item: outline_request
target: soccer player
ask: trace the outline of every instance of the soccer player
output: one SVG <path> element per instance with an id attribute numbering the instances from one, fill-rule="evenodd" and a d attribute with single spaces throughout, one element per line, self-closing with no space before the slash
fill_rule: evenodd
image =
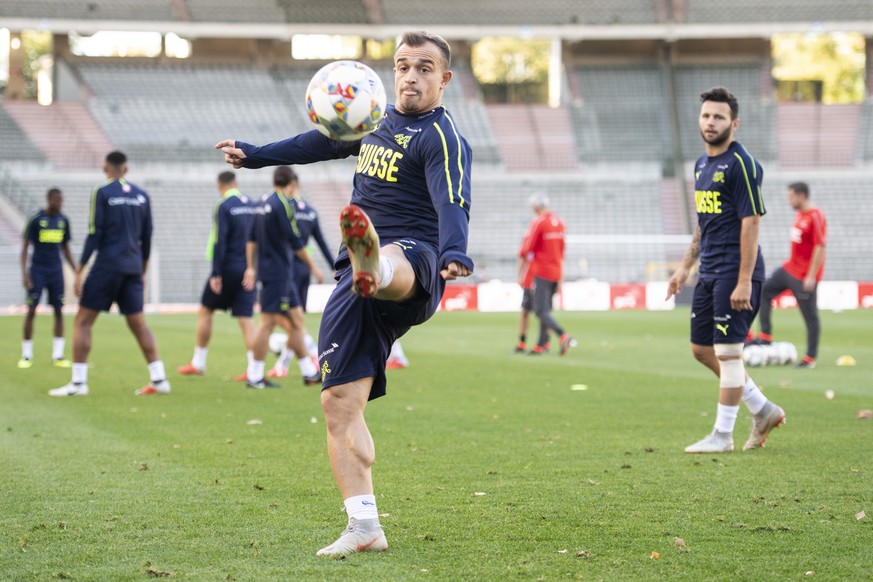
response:
<path id="1" fill-rule="evenodd" d="M 789 259 L 766 279 L 763 288 L 763 297 L 760 312 L 760 332 L 754 343 L 770 344 L 772 340 L 771 301 L 784 290 L 790 290 L 795 296 L 807 330 L 807 343 L 806 354 L 794 367 L 810 369 L 815 367 L 821 330 L 817 304 L 817 285 L 823 274 L 825 259 L 825 249 L 827 225 L 824 213 L 810 202 L 809 186 L 802 181 L 788 185 L 788 202 L 796 212 L 795 222 L 791 230 L 791 250 Z"/>
<path id="2" fill-rule="evenodd" d="M 322 233 L 317 210 L 300 196 L 299 182 L 294 182 L 294 187 L 292 191 L 292 201 L 295 206 L 296 219 L 301 241 L 306 246 L 311 238 L 315 240 L 317 245 L 328 264 L 332 264 L 333 258 Z M 313 273 L 302 259 L 293 254 L 293 281 L 300 303 L 301 309 L 305 314 L 309 287 L 312 276 L 316 276 L 317 283 L 322 283 L 325 277 L 319 272 Z M 285 377 L 294 352 L 292 333 L 290 326 L 290 320 L 286 318 L 280 318 L 279 323 L 285 330 L 289 340 L 286 344 L 273 368 L 267 373 L 267 377 Z M 305 347 L 310 356 L 317 360 L 317 345 L 311 335 L 304 327 L 304 339 Z"/>
<path id="3" fill-rule="evenodd" d="M 669 280 L 667 299 L 681 291 L 694 265 L 700 260 L 699 278 L 693 294 L 691 321 L 691 350 L 695 358 L 718 376 L 720 389 L 715 425 L 710 435 L 686 448 L 685 453 L 727 453 L 733 450 L 733 430 L 742 399 L 754 417 L 751 434 L 742 449 L 746 450 L 762 447 L 770 431 L 785 422 L 785 414 L 781 408 L 768 400 L 745 371 L 742 356 L 744 341 L 759 307 L 764 276 L 764 263 L 758 243 L 760 218 L 765 212 L 761 189 L 763 168 L 733 136 L 739 125 L 737 99 L 724 87 L 716 87 L 700 94 L 699 130 L 705 143 L 705 152 L 695 163 L 695 197 L 698 219 L 689 248 L 681 265 Z"/>
<path id="4" fill-rule="evenodd" d="M 533 278 L 532 303 L 533 310 L 540 321 L 540 331 L 537 343 L 528 354 L 540 355 L 548 352 L 549 331 L 555 333 L 559 339 L 561 356 L 566 355 L 570 348 L 576 345 L 575 340 L 562 328 L 551 314 L 552 300 L 563 278 L 563 268 L 565 244 L 565 227 L 563 221 L 549 209 L 549 197 L 537 192 L 529 199 L 530 205 L 536 216 L 530 224 L 519 253 L 521 257 L 529 257 L 530 269 Z"/>
<path id="5" fill-rule="evenodd" d="M 249 361 L 253 358 L 251 347 L 254 336 L 253 310 L 256 292 L 242 288 L 246 265 L 246 248 L 256 207 L 255 203 L 240 192 L 234 171 L 224 171 L 217 176 L 217 187 L 220 198 L 213 211 L 213 224 L 206 253 L 212 264 L 212 270 L 203 290 L 196 329 L 194 355 L 190 362 L 178 368 L 178 373 L 184 375 L 201 375 L 205 372 L 209 343 L 212 332 L 213 314 L 215 310 L 230 310 L 231 315 L 236 318 L 242 333 Z"/>
<path id="6" fill-rule="evenodd" d="M 65 301 L 63 267 L 59 252 L 63 254 L 64 258 L 74 271 L 76 267 L 69 246 L 71 235 L 69 218 L 61 212 L 63 204 L 63 195 L 60 189 L 53 188 L 48 190 L 46 197 L 47 203 L 46 208 L 39 210 L 30 218 L 24 231 L 20 260 L 23 284 L 26 291 L 27 312 L 24 319 L 22 349 L 22 355 L 17 366 L 24 369 L 32 367 L 33 353 L 33 325 L 37 307 L 41 298 L 43 290 L 47 290 L 48 300 L 54 311 L 54 335 L 52 347 L 52 359 L 55 366 L 65 368 L 70 367 L 70 361 L 64 358 L 64 323 L 62 309 Z M 33 251 L 28 270 L 29 248 L 32 244 Z"/>
<path id="7" fill-rule="evenodd" d="M 256 277 L 261 283 L 260 307 L 261 317 L 252 347 L 253 356 L 246 373 L 248 387 L 258 389 L 279 387 L 264 377 L 264 361 L 269 348 L 269 337 L 281 318 L 286 318 L 290 324 L 289 343 L 292 347 L 306 385 L 316 384 L 321 380 L 318 368 L 309 355 L 304 345 L 304 318 L 296 288 L 293 284 L 292 253 L 299 257 L 316 276 L 320 275 L 304 245 L 296 221 L 296 210 L 292 200 L 298 181 L 296 173 L 289 166 L 280 166 L 274 171 L 273 180 L 275 191 L 265 198 L 256 216 L 246 249 L 247 263 L 243 281 L 244 289 L 254 290 Z"/>
<path id="8" fill-rule="evenodd" d="M 467 253 L 470 194 L 471 149 L 442 103 L 443 91 L 452 78 L 450 46 L 441 37 L 423 32 L 404 33 L 394 56 L 395 105 L 389 105 L 378 128 L 358 142 L 332 141 L 315 130 L 261 148 L 228 139 L 215 145 L 225 154 L 225 161 L 237 167 L 255 168 L 278 163 L 307 163 L 358 155 L 350 204 L 341 211 L 340 222 L 344 245 L 335 263 L 338 283 L 326 305 L 318 337 L 323 386 L 321 399 L 327 427 L 328 452 L 333 473 L 347 510 L 348 526 L 338 539 L 317 554 L 338 557 L 361 551 L 382 551 L 389 547 L 379 520 L 371 472 L 376 450 L 364 417 L 367 402 L 386 394 L 385 365 L 392 343 L 412 326 L 424 323 L 437 310 L 446 281 L 471 275 L 474 266 Z"/>
<path id="9" fill-rule="evenodd" d="M 87 396 L 88 357 L 92 343 L 92 328 L 100 312 L 109 310 L 113 303 L 117 303 L 148 364 L 151 382 L 134 393 L 138 395 L 166 394 L 171 391 L 155 339 L 145 320 L 143 312 L 144 294 L 143 284 L 151 249 L 152 221 L 150 199 L 146 192 L 124 179 L 127 172 L 127 157 L 121 151 L 113 151 L 106 156 L 103 171 L 108 181 L 92 190 L 90 211 L 89 230 L 75 275 L 75 288 L 80 301 L 74 324 L 72 378 L 69 384 L 49 391 L 50 396 Z M 94 264 L 83 284 L 84 270 L 94 251 L 97 255 Z"/>

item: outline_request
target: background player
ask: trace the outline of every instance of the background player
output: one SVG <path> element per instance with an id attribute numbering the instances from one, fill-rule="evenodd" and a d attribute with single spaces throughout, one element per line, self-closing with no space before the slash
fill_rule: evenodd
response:
<path id="1" fill-rule="evenodd" d="M 338 283 L 326 306 L 318 338 L 323 384 L 321 398 L 327 426 L 329 458 L 349 518 L 348 527 L 333 544 L 319 550 L 318 555 L 341 556 L 360 551 L 380 551 L 388 548 L 378 515 L 371 473 L 376 448 L 363 416 L 368 401 L 386 394 L 385 363 L 394 340 L 431 317 L 439 305 L 446 281 L 471 275 L 474 266 L 467 254 L 470 191 L 471 151 L 450 114 L 441 105 L 443 91 L 452 78 L 450 46 L 440 37 L 422 32 L 404 33 L 394 57 L 395 105 L 389 105 L 378 128 L 359 142 L 332 141 L 315 130 L 261 148 L 227 139 L 216 145 L 234 167 L 256 168 L 278 163 L 309 163 L 358 155 L 351 202 L 340 214 L 344 246 L 335 263 Z M 386 167 L 380 172 L 380 158 Z"/>
<path id="2" fill-rule="evenodd" d="M 295 211 L 297 226 L 300 235 L 300 239 L 307 248 L 310 238 L 314 239 L 321 252 L 328 264 L 332 264 L 333 258 L 321 230 L 317 211 L 300 196 L 299 179 L 293 183 L 291 200 L 295 206 Z M 309 285 L 313 274 L 319 284 L 324 281 L 324 276 L 318 271 L 313 273 L 306 264 L 294 253 L 292 257 L 293 280 L 302 311 L 306 312 Z M 287 318 L 279 318 L 279 324 L 285 329 L 288 339 L 275 365 L 268 373 L 267 377 L 285 377 L 292 358 L 295 354 L 292 341 L 291 321 Z M 307 351 L 315 360 L 317 365 L 317 345 L 309 332 L 304 328 L 304 344 Z"/>
<path id="3" fill-rule="evenodd" d="M 60 189 L 52 188 L 46 194 L 47 205 L 32 216 L 24 230 L 20 262 L 24 287 L 27 292 L 26 300 L 27 308 L 23 329 L 22 355 L 17 368 L 31 368 L 33 358 L 33 325 L 36 312 L 43 290 L 47 291 L 47 299 L 54 311 L 54 333 L 52 347 L 52 360 L 56 367 L 70 367 L 70 361 L 64 358 L 64 322 L 62 308 L 65 302 L 63 267 L 59 253 L 60 251 L 69 265 L 75 272 L 76 266 L 69 247 L 71 234 L 69 218 L 61 212 L 63 204 L 63 195 Z M 29 248 L 32 244 L 33 251 L 28 270 Z"/>
<path id="4" fill-rule="evenodd" d="M 254 335 L 253 310 L 256 292 L 242 288 L 246 265 L 246 248 L 256 207 L 255 203 L 240 192 L 234 172 L 226 171 L 218 174 L 217 185 L 220 198 L 213 211 L 213 224 L 206 253 L 212 264 L 212 269 L 202 294 L 195 336 L 194 356 L 190 362 L 178 368 L 178 374 L 187 375 L 205 373 L 209 342 L 211 337 L 214 310 L 230 310 L 231 315 L 236 318 L 242 333 L 249 363 L 253 358 L 251 348 Z"/>
<path id="5" fill-rule="evenodd" d="M 691 347 L 694 357 L 718 376 L 720 389 L 715 425 L 710 435 L 685 449 L 686 453 L 724 453 L 733 451 L 733 432 L 741 398 L 754 416 L 752 432 L 743 450 L 762 447 L 770 431 L 784 422 L 784 411 L 767 399 L 745 372 L 742 357 L 744 341 L 759 307 L 764 276 L 764 264 L 758 241 L 760 217 L 766 212 L 761 194 L 762 167 L 733 136 L 739 124 L 737 100 L 726 88 L 717 87 L 701 94 L 699 128 L 705 144 L 705 152 L 695 164 L 695 196 L 698 219 L 691 244 L 681 266 L 669 280 L 667 298 L 680 292 L 693 266 L 700 260 L 699 278 L 694 290 L 691 320 Z"/>
<path id="6" fill-rule="evenodd" d="M 563 268 L 565 245 L 565 227 L 563 221 L 549 210 L 549 201 L 546 195 L 538 193 L 531 196 L 529 203 L 536 216 L 530 224 L 519 254 L 523 257 L 530 257 L 530 269 L 533 280 L 533 310 L 540 321 L 540 331 L 537 343 L 529 353 L 533 355 L 545 354 L 548 350 L 549 331 L 554 332 L 559 338 L 561 356 L 566 355 L 570 348 L 576 345 L 575 341 L 558 323 L 551 314 L 553 298 L 563 278 Z"/>
<path id="7" fill-rule="evenodd" d="M 297 188 L 297 175 L 289 166 L 280 166 L 274 171 L 273 180 L 275 191 L 264 199 L 262 206 L 256 215 L 246 251 L 247 265 L 243 281 L 244 289 L 254 290 L 256 279 L 261 282 L 260 301 L 260 320 L 253 344 L 253 360 L 247 370 L 247 386 L 258 389 L 278 386 L 264 378 L 264 360 L 269 349 L 269 336 L 282 317 L 290 323 L 289 342 L 292 345 L 305 385 L 316 384 L 321 380 L 316 363 L 310 357 L 304 345 L 304 316 L 293 282 L 292 251 L 315 273 L 319 273 L 302 242 L 296 222 L 296 210 L 292 200 L 292 191 Z"/>
<path id="8" fill-rule="evenodd" d="M 152 219 L 150 201 L 146 192 L 126 180 L 127 158 L 121 151 L 113 151 L 106 156 L 103 170 L 108 182 L 94 188 L 91 198 L 89 233 L 83 248 L 75 279 L 76 294 L 81 297 L 74 324 L 72 378 L 70 384 L 48 391 L 51 396 L 86 396 L 88 392 L 87 378 L 88 368 L 87 360 L 92 344 L 92 327 L 101 311 L 108 311 L 113 303 L 117 303 L 147 362 L 151 383 L 136 391 L 136 395 L 167 394 L 170 388 L 154 337 L 143 316 L 144 290 L 143 284 L 151 249 Z M 85 267 L 95 250 L 98 254 L 83 286 L 82 279 Z"/>
<path id="9" fill-rule="evenodd" d="M 802 181 L 788 186 L 788 202 L 797 212 L 791 232 L 791 250 L 789 259 L 766 279 L 763 288 L 763 297 L 760 312 L 760 333 L 754 343 L 769 344 L 772 340 L 771 301 L 784 290 L 790 290 L 796 299 L 807 330 L 807 342 L 806 355 L 794 367 L 811 369 L 815 367 L 821 330 L 817 304 L 817 285 L 823 276 L 827 227 L 826 217 L 820 209 L 812 205 L 809 199 L 809 186 Z"/>
<path id="10" fill-rule="evenodd" d="M 523 239 L 519 255 L 518 280 L 523 292 L 521 307 L 519 326 L 519 340 L 514 350 L 515 354 L 522 354 L 527 352 L 527 345 L 526 338 L 529 325 L 530 314 L 533 309 L 533 271 L 531 267 L 531 262 L 534 258 L 533 253 L 523 253 L 522 251 L 528 246 L 527 233 Z"/>

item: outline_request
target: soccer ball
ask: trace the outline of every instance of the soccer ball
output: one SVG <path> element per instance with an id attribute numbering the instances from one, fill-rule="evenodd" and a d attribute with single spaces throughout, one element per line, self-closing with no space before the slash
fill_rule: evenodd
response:
<path id="1" fill-rule="evenodd" d="M 332 139 L 346 141 L 356 141 L 375 130 L 382 118 L 386 107 L 386 93 L 382 82 L 376 73 L 369 67 L 357 61 L 343 60 L 324 65 L 314 76 L 310 82 L 306 92 L 306 105 L 309 117 L 319 132 Z"/>
<path id="2" fill-rule="evenodd" d="M 778 342 L 771 345 L 772 350 L 776 352 L 775 363 L 779 365 L 787 365 L 793 363 L 797 360 L 797 350 L 793 343 L 787 342 Z"/>
<path id="3" fill-rule="evenodd" d="M 270 335 L 268 343 L 271 352 L 277 355 L 281 354 L 282 349 L 286 344 L 288 337 L 285 333 L 278 333 L 278 332 Z"/>
<path id="4" fill-rule="evenodd" d="M 767 364 L 768 356 L 765 350 L 765 346 L 757 345 L 749 345 L 744 348 L 743 353 L 743 359 L 745 364 L 750 367 L 759 367 Z"/>

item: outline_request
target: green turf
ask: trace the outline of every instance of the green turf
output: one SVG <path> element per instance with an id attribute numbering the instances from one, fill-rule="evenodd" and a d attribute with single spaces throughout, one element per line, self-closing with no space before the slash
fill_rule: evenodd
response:
<path id="1" fill-rule="evenodd" d="M 783 367 L 752 370 L 767 395 L 786 409 L 789 423 L 774 434 L 764 450 L 726 455 L 685 456 L 681 449 L 708 433 L 714 418 L 717 380 L 691 358 L 687 341 L 687 308 L 671 312 L 559 313 L 559 318 L 581 341 L 567 358 L 512 355 L 517 314 L 446 313 L 410 333 L 404 343 L 412 368 L 389 372 L 389 396 L 370 404 L 366 415 L 377 445 L 376 492 L 391 550 L 384 554 L 356 555 L 340 562 L 316 557 L 314 552 L 334 539 L 346 522 L 326 458 L 324 429 L 317 390 L 289 377 L 281 390 L 248 391 L 230 378 L 244 368 L 238 330 L 230 318 L 218 316 L 206 377 L 184 378 L 170 372 L 174 392 L 168 397 L 136 398 L 132 392 L 148 380 L 144 362 L 119 316 L 103 316 L 96 325 L 88 398 L 52 399 L 45 392 L 68 381 L 70 371 L 48 367 L 50 317 L 37 319 L 36 363 L 31 370 L 17 370 L 21 318 L 0 318 L 0 459 L 0 580 L 140 580 L 152 577 L 206 580 L 531 580 L 586 579 L 781 580 L 790 579 L 859 580 L 873 576 L 873 422 L 855 419 L 858 409 L 873 408 L 873 310 L 824 314 L 820 366 L 813 371 Z M 191 358 L 194 316 L 148 316 L 169 371 Z M 803 328 L 796 310 L 775 313 L 777 337 L 803 347 Z M 743 408 L 735 437 L 740 446 L 749 431 L 749 417 Z M 856 357 L 856 367 L 836 367 L 834 361 L 843 353 Z"/>

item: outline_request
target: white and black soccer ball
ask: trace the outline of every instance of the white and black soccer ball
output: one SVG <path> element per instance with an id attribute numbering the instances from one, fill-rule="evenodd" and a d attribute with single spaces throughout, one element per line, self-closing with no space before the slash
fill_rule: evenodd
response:
<path id="1" fill-rule="evenodd" d="M 751 367 L 760 367 L 766 365 L 768 360 L 768 354 L 763 345 L 749 345 L 744 348 L 743 353 L 743 360 L 746 366 Z"/>
<path id="2" fill-rule="evenodd" d="M 356 61 L 342 60 L 330 63 L 321 68 L 312 78 L 306 92 L 306 104 L 308 115 L 318 131 L 332 139 L 347 141 L 359 140 L 376 129 L 384 114 L 386 106 L 386 94 L 384 86 L 378 75 L 368 66 Z"/>
<path id="3" fill-rule="evenodd" d="M 268 342 L 269 348 L 271 352 L 277 355 L 281 354 L 282 349 L 286 344 L 288 337 L 285 333 L 276 332 L 271 334 Z"/>

